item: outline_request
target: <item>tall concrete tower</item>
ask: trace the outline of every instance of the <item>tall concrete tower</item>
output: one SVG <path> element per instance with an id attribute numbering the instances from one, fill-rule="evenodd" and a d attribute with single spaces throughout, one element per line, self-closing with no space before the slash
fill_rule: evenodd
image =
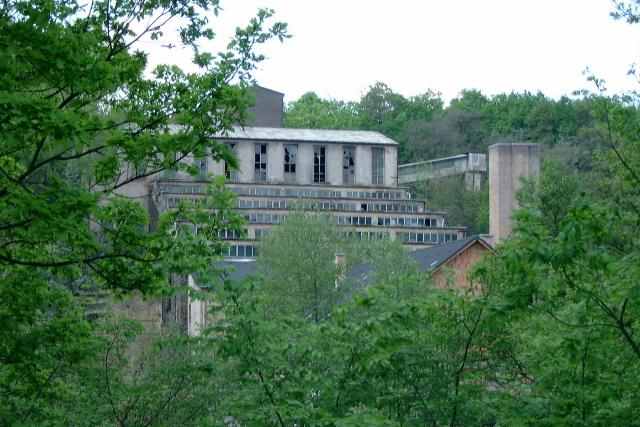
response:
<path id="1" fill-rule="evenodd" d="M 539 144 L 521 143 L 497 143 L 489 147 L 489 185 L 490 233 L 493 237 L 495 243 L 501 242 L 509 236 L 511 229 L 511 214 L 518 206 L 515 196 L 516 192 L 521 186 L 520 178 L 539 174 L 540 168 L 540 148 Z"/>

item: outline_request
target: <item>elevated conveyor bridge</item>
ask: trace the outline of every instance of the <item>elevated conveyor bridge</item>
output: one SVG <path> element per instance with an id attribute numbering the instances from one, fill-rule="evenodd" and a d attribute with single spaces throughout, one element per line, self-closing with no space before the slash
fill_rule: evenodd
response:
<path id="1" fill-rule="evenodd" d="M 467 153 L 459 155 L 443 158 L 407 164 L 398 166 L 398 184 L 401 185 L 451 176 L 463 175 L 465 179 L 467 189 L 480 189 L 483 178 L 487 171 L 487 156 L 483 153 Z"/>

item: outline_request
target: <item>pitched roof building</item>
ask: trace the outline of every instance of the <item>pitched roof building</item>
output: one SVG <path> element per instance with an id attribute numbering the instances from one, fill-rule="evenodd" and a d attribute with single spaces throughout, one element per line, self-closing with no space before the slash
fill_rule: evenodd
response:
<path id="1" fill-rule="evenodd" d="M 410 253 L 409 257 L 415 261 L 419 269 L 425 272 L 428 278 L 432 279 L 436 287 L 442 288 L 447 287 L 470 289 L 473 284 L 469 276 L 472 269 L 487 253 L 493 252 L 492 245 L 479 235 L 474 235 L 460 240 L 416 250 Z M 353 267 L 347 276 L 346 281 L 354 289 L 361 289 L 371 284 L 371 276 L 374 268 L 371 264 L 365 263 Z"/>

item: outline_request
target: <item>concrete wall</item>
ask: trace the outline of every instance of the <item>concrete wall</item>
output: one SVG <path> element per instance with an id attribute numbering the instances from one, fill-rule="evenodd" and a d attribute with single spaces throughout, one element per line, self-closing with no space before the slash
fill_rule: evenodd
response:
<path id="1" fill-rule="evenodd" d="M 297 168 L 297 184 L 313 184 L 314 160 L 314 146 L 325 146 L 326 178 L 325 183 L 332 185 L 344 185 L 342 173 L 343 163 L 343 146 L 355 146 L 355 185 L 362 186 L 372 186 L 372 146 L 368 145 L 343 144 L 316 144 L 311 142 L 279 141 L 236 141 L 235 152 L 240 164 L 240 169 L 238 176 L 238 182 L 254 182 L 254 166 L 255 144 L 264 143 L 268 144 L 267 153 L 267 183 L 284 183 L 284 144 L 294 144 L 298 145 Z M 397 146 L 385 146 L 384 184 L 379 186 L 397 187 Z M 215 173 L 220 174 L 224 173 L 224 166 L 222 162 L 212 162 L 211 170 Z"/>
<path id="2" fill-rule="evenodd" d="M 511 214 L 518 206 L 515 195 L 521 184 L 521 178 L 539 174 L 540 168 L 540 146 L 536 144 L 520 143 L 500 143 L 489 146 L 489 175 L 490 233 L 494 238 L 496 243 L 508 238 L 511 231 Z"/>
<path id="3" fill-rule="evenodd" d="M 397 148 L 393 147 L 385 147 L 385 152 L 384 175 L 385 177 L 384 186 L 395 187 L 398 185 L 398 152 Z"/>
<path id="4" fill-rule="evenodd" d="M 343 145 L 330 144 L 328 145 L 323 145 L 326 149 L 325 154 L 326 152 L 326 182 L 332 185 L 342 185 L 343 150 Z M 356 161 L 356 168 L 357 166 L 357 159 Z"/>

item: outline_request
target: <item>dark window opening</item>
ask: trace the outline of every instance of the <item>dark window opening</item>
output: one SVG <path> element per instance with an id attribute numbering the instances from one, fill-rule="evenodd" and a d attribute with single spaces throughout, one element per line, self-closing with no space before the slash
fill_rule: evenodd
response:
<path id="1" fill-rule="evenodd" d="M 355 183 L 355 147 L 343 147 L 343 184 L 351 184 Z"/>
<path id="2" fill-rule="evenodd" d="M 255 181 L 267 181 L 267 144 L 255 144 Z"/>
<path id="3" fill-rule="evenodd" d="M 326 181 L 326 147 L 322 146 L 314 146 L 314 169 L 313 182 L 317 183 L 321 183 Z"/>
<path id="4" fill-rule="evenodd" d="M 284 145 L 284 178 L 285 182 L 296 182 L 296 174 L 297 152 L 298 146 L 294 144 Z"/>

